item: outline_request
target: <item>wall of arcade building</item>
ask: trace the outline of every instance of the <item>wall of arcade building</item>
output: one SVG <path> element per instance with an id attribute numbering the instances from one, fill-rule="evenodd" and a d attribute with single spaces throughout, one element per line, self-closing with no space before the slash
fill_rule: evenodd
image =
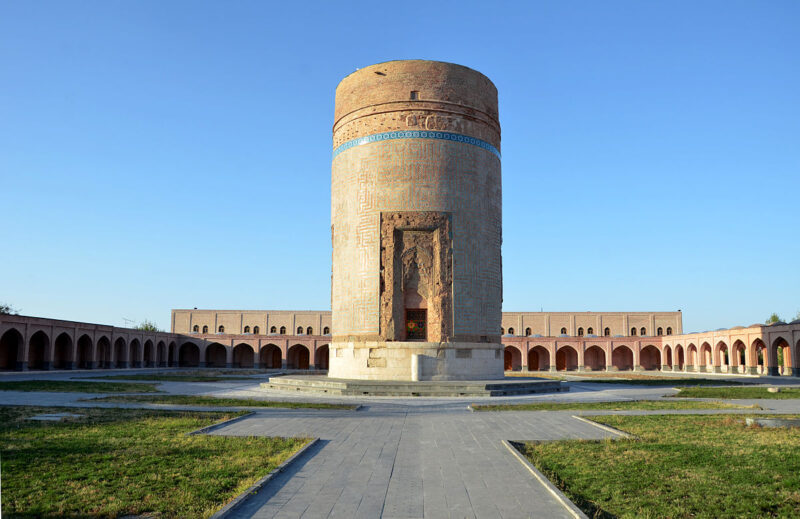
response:
<path id="1" fill-rule="evenodd" d="M 97 369 L 159 367 L 211 367 L 328 370 L 330 335 L 220 334 L 150 332 L 104 325 L 16 315 L 0 315 L 0 370 Z M 699 333 L 661 336 L 561 336 L 555 337 L 503 336 L 505 370 L 514 371 L 649 371 L 717 373 L 747 375 L 800 376 L 796 361 L 800 355 L 800 319 L 787 324 L 755 325 Z"/>
<path id="2" fill-rule="evenodd" d="M 718 373 L 747 375 L 800 376 L 800 371 L 796 366 L 800 348 L 800 320 L 788 324 L 756 325 L 698 333 L 664 336 L 642 337 L 638 336 L 616 337 L 546 337 L 504 336 L 504 362 L 506 371 L 572 371 L 583 372 L 606 371 L 650 371 Z"/>
<path id="3" fill-rule="evenodd" d="M 0 315 L 0 371 L 94 369 L 164 367 L 205 367 L 327 370 L 329 336 L 291 335 L 276 336 L 197 334 L 190 336 L 161 332 L 152 332 L 87 323 L 24 316 Z"/>

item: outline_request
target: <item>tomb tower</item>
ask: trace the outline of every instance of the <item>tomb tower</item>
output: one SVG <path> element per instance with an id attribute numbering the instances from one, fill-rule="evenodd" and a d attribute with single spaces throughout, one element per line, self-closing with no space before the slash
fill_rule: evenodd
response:
<path id="1" fill-rule="evenodd" d="M 378 380 L 469 380 L 501 378 L 503 374 L 503 348 L 500 342 L 502 287 L 500 129 L 496 88 L 485 75 L 463 66 L 435 61 L 407 60 L 376 64 L 359 70 L 344 78 L 336 89 L 332 168 L 332 340 L 330 348 L 329 377 Z"/>

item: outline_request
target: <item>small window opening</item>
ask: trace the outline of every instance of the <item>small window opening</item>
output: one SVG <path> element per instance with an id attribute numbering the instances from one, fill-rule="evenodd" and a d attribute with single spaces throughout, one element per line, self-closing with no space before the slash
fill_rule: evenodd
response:
<path id="1" fill-rule="evenodd" d="M 286 328 L 287 327 L 283 326 L 281 327 L 280 328 L 280 332 L 279 332 L 281 335 L 285 335 L 286 333 Z"/>
<path id="2" fill-rule="evenodd" d="M 658 327 L 657 330 L 657 334 L 658 336 L 662 336 L 663 334 L 663 329 L 662 327 Z"/>
<path id="3" fill-rule="evenodd" d="M 324 327 L 323 332 L 324 335 L 326 335 L 330 334 L 330 330 L 329 327 Z"/>
<path id="4" fill-rule="evenodd" d="M 204 333 L 204 334 L 208 333 L 208 326 L 206 325 L 204 325 L 202 329 L 202 333 Z"/>
<path id="5" fill-rule="evenodd" d="M 508 334 L 513 336 L 514 334 L 514 328 L 509 328 L 508 330 Z"/>
<path id="6" fill-rule="evenodd" d="M 670 327 L 668 327 L 666 333 L 667 335 L 671 335 L 672 333 L 672 328 Z"/>
<path id="7" fill-rule="evenodd" d="M 565 328 L 561 328 L 560 332 L 562 335 L 566 335 L 567 333 L 567 329 Z"/>
<path id="8" fill-rule="evenodd" d="M 583 336 L 584 334 L 584 330 L 581 326 L 580 328 L 579 326 L 577 335 L 579 336 Z"/>
<path id="9" fill-rule="evenodd" d="M 199 333 L 199 327 L 198 325 L 194 325 L 193 330 L 193 332 L 197 333 L 198 331 Z"/>
<path id="10" fill-rule="evenodd" d="M 255 334 L 259 334 L 260 333 L 260 329 L 259 326 L 255 326 L 253 329 L 253 333 Z"/>
<path id="11" fill-rule="evenodd" d="M 419 92 L 417 91 L 411 91 L 410 94 L 410 99 L 413 100 L 418 100 L 419 94 Z"/>
<path id="12" fill-rule="evenodd" d="M 587 334 L 589 335 L 593 335 L 594 333 L 592 326 L 591 328 L 590 326 L 587 330 Z"/>
<path id="13" fill-rule="evenodd" d="M 313 335 L 313 329 L 312 327 L 308 327 L 306 330 L 306 334 L 309 335 Z"/>
<path id="14" fill-rule="evenodd" d="M 642 336 L 646 336 L 646 328 L 644 327 L 643 326 L 640 330 L 640 335 Z"/>
<path id="15" fill-rule="evenodd" d="M 244 333 L 250 333 L 250 328 L 249 326 L 245 326 L 244 329 Z"/>
<path id="16" fill-rule="evenodd" d="M 530 336 L 532 332 L 530 327 L 529 329 L 529 327 L 525 329 L 525 336 Z"/>
<path id="17" fill-rule="evenodd" d="M 610 336 L 611 334 L 610 328 L 606 327 L 604 330 L 604 336 Z"/>
<path id="18" fill-rule="evenodd" d="M 302 335 L 303 333 L 303 328 L 301 327 L 297 327 L 297 335 Z"/>
<path id="19" fill-rule="evenodd" d="M 218 332 L 220 333 L 224 333 L 225 330 L 223 325 L 220 325 L 218 328 Z"/>
<path id="20" fill-rule="evenodd" d="M 631 336 L 635 336 L 637 335 L 635 327 L 632 327 L 630 333 Z"/>
<path id="21" fill-rule="evenodd" d="M 270 333 L 277 333 L 277 328 L 274 326 L 273 325 L 270 329 Z"/>

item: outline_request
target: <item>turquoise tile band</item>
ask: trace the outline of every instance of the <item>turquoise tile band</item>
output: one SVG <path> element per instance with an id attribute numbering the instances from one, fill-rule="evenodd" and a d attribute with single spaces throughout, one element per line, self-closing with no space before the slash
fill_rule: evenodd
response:
<path id="1" fill-rule="evenodd" d="M 393 131 L 374 134 L 345 142 L 333 150 L 333 157 L 334 159 L 341 153 L 354 147 L 375 142 L 397 139 L 431 139 L 453 141 L 468 144 L 482 148 L 490 152 L 500 159 L 501 155 L 498 149 L 488 142 L 472 137 L 455 133 L 435 131 L 411 130 L 413 131 Z"/>

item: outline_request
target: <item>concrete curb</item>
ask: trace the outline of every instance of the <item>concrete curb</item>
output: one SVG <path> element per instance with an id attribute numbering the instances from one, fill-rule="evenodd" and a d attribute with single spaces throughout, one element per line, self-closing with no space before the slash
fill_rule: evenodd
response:
<path id="1" fill-rule="evenodd" d="M 242 493 L 237 496 L 230 502 L 212 515 L 210 519 L 220 519 L 228 517 L 237 507 L 253 494 L 257 493 L 275 477 L 289 466 L 311 448 L 317 444 L 320 438 L 314 438 L 308 443 L 272 471 L 257 481 L 250 487 Z"/>
<path id="2" fill-rule="evenodd" d="M 546 477 L 534 466 L 507 440 L 502 440 L 503 444 L 519 462 L 523 464 L 534 477 L 536 479 L 563 505 L 572 516 L 578 519 L 588 519 L 588 516 L 570 500 Z"/>
<path id="3" fill-rule="evenodd" d="M 255 414 L 254 412 L 250 412 L 243 415 L 236 417 L 227 420 L 186 433 L 187 437 L 189 435 L 206 434 L 212 431 L 239 421 L 243 419 L 247 418 Z"/>
<path id="4" fill-rule="evenodd" d="M 611 433 L 626 439 L 638 439 L 634 436 L 619 430 L 614 428 L 588 419 L 581 416 L 575 415 L 571 417 Z"/>

